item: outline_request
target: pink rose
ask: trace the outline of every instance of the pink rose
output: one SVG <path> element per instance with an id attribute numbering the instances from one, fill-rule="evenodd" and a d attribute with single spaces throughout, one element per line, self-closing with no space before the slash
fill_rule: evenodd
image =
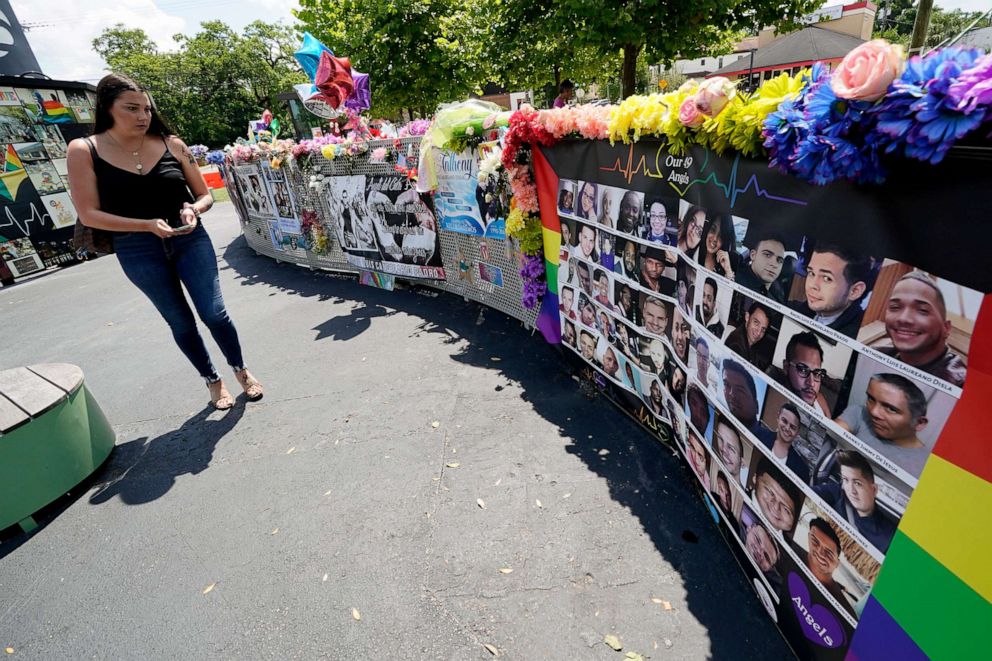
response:
<path id="1" fill-rule="evenodd" d="M 848 53 L 834 71 L 831 78 L 831 88 L 838 97 L 851 100 L 875 101 L 883 96 L 891 83 L 902 71 L 904 57 L 903 48 L 881 39 L 876 39 L 863 44 Z"/>
<path id="2" fill-rule="evenodd" d="M 737 94 L 735 84 L 726 78 L 718 76 L 704 80 L 699 86 L 694 96 L 696 108 L 700 113 L 709 117 L 714 117 L 720 113 L 731 99 Z"/>
<path id="3" fill-rule="evenodd" d="M 696 106 L 694 97 L 690 96 L 684 100 L 679 109 L 678 115 L 680 123 L 687 127 L 693 128 L 701 125 L 705 121 L 705 116 L 699 112 Z"/>

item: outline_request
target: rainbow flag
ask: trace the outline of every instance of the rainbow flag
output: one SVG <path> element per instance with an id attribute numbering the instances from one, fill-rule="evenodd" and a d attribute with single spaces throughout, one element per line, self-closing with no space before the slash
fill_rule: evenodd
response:
<path id="1" fill-rule="evenodd" d="M 74 122 L 75 119 L 70 110 L 64 106 L 61 102 L 55 99 L 45 100 L 40 93 L 36 92 L 34 94 L 39 106 L 41 118 L 41 122 L 50 124 L 57 123 L 67 123 Z"/>
<path id="2" fill-rule="evenodd" d="M 0 173 L 0 197 L 4 198 L 12 202 L 16 201 L 17 196 L 21 185 L 28 176 L 18 155 L 12 145 L 7 145 L 4 155 L 2 170 Z"/>
<path id="3" fill-rule="evenodd" d="M 547 292 L 543 298 L 535 324 L 549 344 L 561 344 L 561 333 L 559 313 L 558 279 L 559 259 L 561 244 L 561 224 L 557 212 L 557 199 L 558 177 L 538 147 L 534 146 L 533 151 L 533 166 L 538 195 L 538 200 L 542 225 L 547 283 Z"/>

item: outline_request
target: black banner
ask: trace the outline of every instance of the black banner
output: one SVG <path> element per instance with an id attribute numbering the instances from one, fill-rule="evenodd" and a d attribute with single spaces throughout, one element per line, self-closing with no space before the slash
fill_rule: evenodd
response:
<path id="1" fill-rule="evenodd" d="M 972 331 L 985 294 L 992 286 L 992 240 L 979 192 L 988 188 L 990 170 L 974 160 L 950 159 L 939 167 L 903 164 L 883 188 L 838 184 L 820 189 L 775 172 L 762 162 L 698 150 L 675 157 L 657 143 L 645 140 L 631 146 L 570 140 L 543 151 L 558 179 L 538 186 L 555 186 L 562 236 L 558 286 L 562 342 L 584 366 L 581 370 L 622 406 L 662 438 L 674 438 L 767 611 L 802 658 L 843 659 L 894 534 L 925 463 L 965 384 Z"/>

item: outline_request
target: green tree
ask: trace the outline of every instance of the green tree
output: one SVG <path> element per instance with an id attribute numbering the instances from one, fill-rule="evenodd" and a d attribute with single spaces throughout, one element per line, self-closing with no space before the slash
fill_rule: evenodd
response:
<path id="1" fill-rule="evenodd" d="M 908 46 L 916 17 L 917 9 L 913 0 L 888 0 L 880 6 L 880 18 L 876 20 L 873 37 L 887 39 L 892 42 Z M 925 49 L 932 49 L 948 41 L 962 32 L 974 21 L 980 17 L 983 12 L 968 12 L 958 9 L 948 10 L 935 6 L 932 11 L 926 40 L 924 45 Z M 975 26 L 979 27 L 988 26 L 987 22 Z"/>
<path id="2" fill-rule="evenodd" d="M 472 12 L 474 31 L 482 36 L 482 61 L 486 64 L 487 81 L 497 82 L 511 90 L 555 90 L 550 96 L 554 97 L 562 80 L 570 79 L 580 85 L 596 82 L 602 84 L 619 74 L 617 58 L 606 58 L 594 48 L 576 45 L 574 41 L 557 31 L 549 29 L 543 22 L 522 23 L 514 16 L 514 5 L 490 0 L 474 0 L 475 7 Z"/>
<path id="3" fill-rule="evenodd" d="M 472 5 L 465 0 L 302 0 L 295 14 L 302 24 L 302 29 L 310 32 L 339 56 L 350 58 L 353 67 L 370 75 L 373 110 L 375 114 L 396 116 L 405 108 L 411 116 L 414 109 L 426 114 L 442 102 L 459 99 L 478 89 L 485 67 L 479 58 L 486 34 L 475 32 L 477 24 L 471 15 Z"/>
<path id="4" fill-rule="evenodd" d="M 111 69 L 133 77 L 151 92 L 161 112 L 187 142 L 221 146 L 246 132 L 248 122 L 259 117 L 263 108 L 270 108 L 287 125 L 288 119 L 275 95 L 291 90 L 294 83 L 305 82 L 306 77 L 291 58 L 296 37 L 287 26 L 256 21 L 239 34 L 218 20 L 202 23 L 200 32 L 192 36 L 178 35 L 174 37 L 177 47 L 174 52 L 160 52 L 144 32 L 119 25 L 105 30 L 92 44 Z"/>
<path id="5" fill-rule="evenodd" d="M 591 47 L 605 58 L 614 58 L 616 53 L 622 53 L 622 71 L 623 95 L 628 96 L 635 91 L 637 59 L 642 55 L 652 62 L 670 63 L 678 58 L 693 58 L 711 54 L 720 49 L 729 32 L 752 29 L 756 26 L 771 25 L 783 30 L 793 27 L 802 16 L 822 4 L 822 0 L 620 0 L 608 3 L 597 0 L 500 0 L 516 25 L 540 25 L 549 34 L 571 39 L 576 47 Z"/>

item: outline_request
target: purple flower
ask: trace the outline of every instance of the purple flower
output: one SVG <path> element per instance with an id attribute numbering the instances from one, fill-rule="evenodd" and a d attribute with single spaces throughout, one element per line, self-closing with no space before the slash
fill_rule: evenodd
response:
<path id="1" fill-rule="evenodd" d="M 533 309 L 547 291 L 547 285 L 545 279 L 545 272 L 543 256 L 539 255 L 524 255 L 520 272 L 523 283 L 522 306 L 527 309 Z"/>
<path id="2" fill-rule="evenodd" d="M 988 54 L 978 60 L 972 68 L 965 70 L 949 88 L 947 94 L 957 110 L 967 113 L 975 110 L 977 106 L 992 106 L 992 54 Z"/>
<path id="3" fill-rule="evenodd" d="M 977 50 L 952 47 L 932 52 L 925 56 L 910 58 L 902 75 L 891 86 L 883 101 L 868 111 L 877 131 L 868 139 L 887 153 L 900 153 L 908 157 L 937 164 L 957 141 L 982 124 L 988 112 L 987 107 L 964 100 L 971 82 L 972 87 L 981 85 L 983 77 L 988 80 L 987 67 L 978 62 L 981 52 Z M 965 73 L 970 74 L 960 89 L 960 97 L 952 97 L 949 92 Z"/>

